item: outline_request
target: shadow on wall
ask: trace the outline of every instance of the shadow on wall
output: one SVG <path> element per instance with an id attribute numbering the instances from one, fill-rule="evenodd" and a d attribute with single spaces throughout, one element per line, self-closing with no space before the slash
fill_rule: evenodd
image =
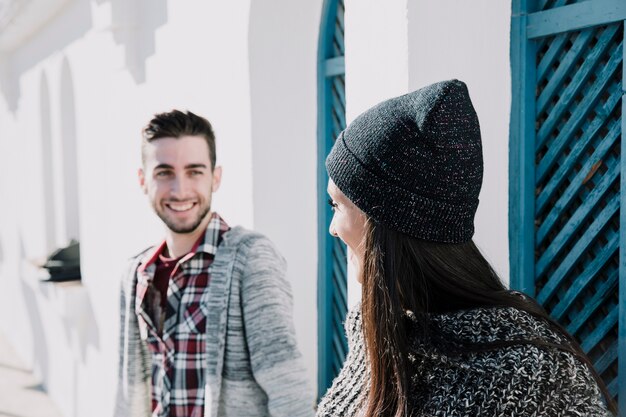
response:
<path id="1" fill-rule="evenodd" d="M 41 314 L 35 292 L 23 279 L 20 282 L 23 298 L 27 307 L 28 321 L 31 330 L 33 347 L 33 358 L 32 362 L 35 373 L 42 378 L 42 384 L 47 387 L 49 381 L 48 358 L 48 348 L 45 330 L 41 318 Z"/>
<path id="2" fill-rule="evenodd" d="M 71 70 L 67 58 L 64 58 L 62 63 L 61 82 L 61 101 L 60 105 L 61 113 L 62 157 L 63 181 L 63 189 L 65 205 L 65 237 L 67 244 L 72 240 L 80 241 L 79 222 L 78 175 L 78 157 L 76 127 L 76 120 L 73 80 Z"/>
<path id="3" fill-rule="evenodd" d="M 156 51 L 155 40 L 156 30 L 167 22 L 167 0 L 137 0 L 133 1 L 123 0 L 97 0 L 98 5 L 110 1 L 112 10 L 112 30 L 116 44 L 124 44 L 126 65 L 135 82 L 139 84 L 145 82 L 146 75 L 145 66 L 147 58 L 153 55 Z"/>
<path id="4" fill-rule="evenodd" d="M 90 0 L 77 0 L 72 2 L 57 16 L 40 28 L 36 30 L 31 39 L 10 52 L 0 52 L 0 92 L 6 101 L 10 111 L 15 112 L 21 96 L 19 81 L 24 73 L 47 58 L 54 51 L 63 51 L 67 45 L 83 37 L 93 26 Z M 116 43 L 125 47 L 126 66 L 136 83 L 143 83 L 145 79 L 145 64 L 147 59 L 156 52 L 155 39 L 156 30 L 167 22 L 167 0 L 96 0 L 98 6 L 106 2 L 111 2 L 112 16 L 111 28 Z M 48 29 L 51 33 L 44 33 Z M 49 30 L 53 26 L 55 30 Z"/>
<path id="5" fill-rule="evenodd" d="M 53 164 L 51 115 L 49 87 L 46 75 L 42 73 L 40 81 L 40 107 L 41 129 L 40 133 L 41 147 L 42 180 L 43 188 L 43 207 L 45 226 L 46 252 L 48 253 L 56 247 L 56 209 L 54 201 L 55 190 L 54 187 L 54 177 Z"/>
<path id="6" fill-rule="evenodd" d="M 22 44 L 12 51 L 3 53 L 0 50 L 0 92 L 7 102 L 9 110 L 15 113 L 21 94 L 19 83 L 22 75 L 36 65 L 44 60 L 53 52 L 62 50 L 74 41 L 84 36 L 92 27 L 91 5 L 89 0 L 78 0 L 72 2 L 59 14 L 32 34 L 32 38 Z M 54 30 L 49 33 L 44 33 L 54 24 Z"/>
<path id="7" fill-rule="evenodd" d="M 73 415 L 76 416 L 80 382 L 78 378 L 79 364 L 85 365 L 87 361 L 87 353 L 90 348 L 96 351 L 100 350 L 100 343 L 99 328 L 88 291 L 82 284 L 74 282 L 68 283 L 61 283 L 39 282 L 23 277 L 27 271 L 20 270 L 20 284 L 24 301 L 27 309 L 28 321 L 32 339 L 33 368 L 41 379 L 44 389 L 50 387 L 51 377 L 49 364 L 54 359 L 55 349 L 64 349 L 68 347 L 71 351 L 72 363 L 63 364 L 63 368 L 72 374 L 71 378 L 73 395 Z M 58 317 L 62 322 L 63 334 L 52 334 L 45 326 Z M 26 259 L 23 237 L 19 235 L 20 259 Z M 60 308 L 57 316 L 50 317 L 48 309 Z M 58 339 L 64 336 L 63 341 Z"/>
<path id="8" fill-rule="evenodd" d="M 16 112 L 19 96 L 19 84 L 13 76 L 9 62 L 8 55 L 0 52 L 0 92 L 6 101 L 7 107 L 11 112 Z"/>
<path id="9" fill-rule="evenodd" d="M 49 374 L 48 367 L 48 351 L 45 333 L 41 318 L 41 314 L 38 304 L 36 295 L 32 288 L 27 284 L 25 280 L 21 279 L 20 284 L 24 301 L 27 308 L 28 321 L 32 336 L 33 356 L 32 360 L 33 368 L 38 375 L 41 376 L 43 385 L 46 386 Z M 26 259 L 24 240 L 20 233 L 19 240 L 19 245 L 20 259 Z M 20 267 L 20 278 L 24 275 Z"/>

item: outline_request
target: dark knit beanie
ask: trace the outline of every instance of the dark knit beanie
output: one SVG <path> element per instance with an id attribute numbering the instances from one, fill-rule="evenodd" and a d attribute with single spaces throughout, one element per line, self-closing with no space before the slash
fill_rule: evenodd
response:
<path id="1" fill-rule="evenodd" d="M 482 181 L 483 164 L 479 123 L 465 84 L 457 79 L 433 84 L 408 94 L 382 102 L 359 116 L 339 135 L 326 161 L 329 176 L 343 193 L 368 216 L 392 229 L 423 240 L 450 243 L 462 243 L 470 240 L 474 232 L 473 222 Z"/>

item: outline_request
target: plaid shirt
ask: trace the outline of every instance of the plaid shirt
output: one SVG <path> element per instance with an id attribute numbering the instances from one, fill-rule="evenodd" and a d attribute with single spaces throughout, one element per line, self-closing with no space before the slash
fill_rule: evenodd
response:
<path id="1" fill-rule="evenodd" d="M 142 337 L 146 340 L 151 353 L 152 363 L 152 417 L 202 417 L 204 412 L 204 374 L 207 362 L 206 347 L 206 326 L 207 316 L 206 305 L 210 278 L 208 271 L 223 235 L 230 227 L 214 212 L 204 235 L 190 252 L 180 259 L 168 283 L 166 311 L 160 312 L 158 291 L 153 284 L 156 267 L 155 263 L 165 247 L 165 241 L 154 251 L 146 256 L 139 267 L 136 296 L 136 312 Z"/>

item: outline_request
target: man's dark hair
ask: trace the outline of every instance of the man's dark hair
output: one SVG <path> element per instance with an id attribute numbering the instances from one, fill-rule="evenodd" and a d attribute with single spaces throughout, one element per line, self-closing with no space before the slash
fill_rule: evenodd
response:
<path id="1" fill-rule="evenodd" d="M 215 139 L 213 128 L 208 120 L 189 111 L 183 112 L 177 110 L 173 110 L 169 112 L 157 114 L 154 117 L 142 130 L 142 162 L 145 162 L 145 145 L 155 140 L 162 138 L 179 138 L 185 136 L 202 136 L 206 141 L 209 149 L 209 153 L 211 164 L 211 169 L 214 169 L 216 164 Z"/>

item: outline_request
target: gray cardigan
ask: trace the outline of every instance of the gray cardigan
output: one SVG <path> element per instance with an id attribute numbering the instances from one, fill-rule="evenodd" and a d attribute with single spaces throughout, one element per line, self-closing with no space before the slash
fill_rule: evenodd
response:
<path id="1" fill-rule="evenodd" d="M 297 345 L 292 318 L 292 298 L 289 284 L 285 277 L 286 263 L 271 242 L 262 235 L 236 226 L 224 234 L 213 263 L 209 269 L 211 280 L 205 307 L 207 311 L 207 346 L 208 360 L 206 372 L 205 403 L 205 416 L 312 416 L 314 412 L 314 400 Z M 119 377 L 115 413 L 115 417 L 142 417 L 151 415 L 150 354 L 146 342 L 141 339 L 135 312 L 136 272 L 144 253 L 133 258 L 122 283 L 121 302 Z"/>

